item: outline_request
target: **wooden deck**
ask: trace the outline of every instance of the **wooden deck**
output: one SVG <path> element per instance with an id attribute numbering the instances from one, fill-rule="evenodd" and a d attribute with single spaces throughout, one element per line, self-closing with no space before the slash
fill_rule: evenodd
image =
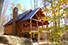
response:
<path id="1" fill-rule="evenodd" d="M 49 42 L 47 41 L 44 42 L 42 41 L 38 43 L 36 42 L 34 42 L 33 45 L 46 45 L 46 42 Z"/>
<path id="2" fill-rule="evenodd" d="M 42 42 L 44 41 L 38 43 L 36 42 L 32 44 L 35 45 L 57 45 L 54 43 L 55 44 L 47 43 L 49 41 Z M 68 45 L 68 43 L 60 43 L 64 45 Z"/>

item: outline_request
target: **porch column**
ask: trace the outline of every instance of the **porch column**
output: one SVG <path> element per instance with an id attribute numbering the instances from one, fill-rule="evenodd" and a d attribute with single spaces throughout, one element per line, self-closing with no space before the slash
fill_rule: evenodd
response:
<path id="1" fill-rule="evenodd" d="M 38 44 L 39 42 L 39 34 L 38 32 L 37 39 Z"/>
<path id="2" fill-rule="evenodd" d="M 29 30 L 30 34 L 30 39 L 32 39 L 32 32 L 31 34 L 32 26 L 32 19 L 30 19 L 30 32 Z"/>
<path id="3" fill-rule="evenodd" d="M 39 33 L 37 36 L 37 41 L 39 44 Z M 36 21 L 37 23 L 37 28 L 39 32 L 38 24 L 38 21 Z"/>
<path id="4" fill-rule="evenodd" d="M 43 34 L 43 43 L 45 40 L 44 35 L 44 31 Z"/>
<path id="5" fill-rule="evenodd" d="M 47 39 L 49 42 L 49 34 L 47 32 Z M 46 27 L 49 32 L 48 26 L 47 24 Z"/>
<path id="6" fill-rule="evenodd" d="M 30 35 L 30 39 L 32 39 L 32 32 Z"/>
<path id="7" fill-rule="evenodd" d="M 44 35 L 44 31 L 43 34 L 43 43 L 45 40 Z M 42 23 L 42 30 L 43 28 L 43 21 Z"/>

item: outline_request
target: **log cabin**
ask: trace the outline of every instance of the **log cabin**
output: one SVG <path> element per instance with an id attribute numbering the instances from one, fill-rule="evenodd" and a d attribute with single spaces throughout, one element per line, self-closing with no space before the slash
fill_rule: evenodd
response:
<path id="1" fill-rule="evenodd" d="M 42 28 L 43 30 L 43 26 L 46 25 L 46 26 L 48 30 L 48 23 L 49 25 L 48 21 L 44 21 L 43 22 L 42 17 L 46 17 L 45 16 L 43 13 L 42 9 L 41 8 L 37 8 L 33 10 L 29 9 L 31 10 L 28 10 L 25 12 L 19 15 L 18 14 L 18 8 L 16 6 L 13 10 L 13 19 L 12 19 L 5 24 L 4 27 L 4 34 L 9 35 L 18 35 L 22 37 L 26 37 L 32 39 L 33 41 L 37 41 L 39 43 L 40 40 L 46 41 L 45 40 L 44 34 L 46 33 L 46 30 L 44 30 L 42 31 L 41 36 L 41 38 L 39 38 L 39 33 L 38 35 L 39 29 L 41 29 Z M 39 19 L 38 20 L 38 18 L 39 18 Z M 40 26 L 41 26 L 41 27 L 40 28 Z M 35 34 L 34 35 L 34 33 L 35 33 Z M 47 37 L 48 39 L 48 36 Z"/>

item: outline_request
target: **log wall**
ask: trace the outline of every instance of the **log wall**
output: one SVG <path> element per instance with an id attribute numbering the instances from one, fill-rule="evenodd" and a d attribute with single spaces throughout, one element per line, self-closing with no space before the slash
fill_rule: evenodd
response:
<path id="1" fill-rule="evenodd" d="M 4 33 L 9 35 L 12 34 L 12 24 L 5 26 L 4 29 Z"/>

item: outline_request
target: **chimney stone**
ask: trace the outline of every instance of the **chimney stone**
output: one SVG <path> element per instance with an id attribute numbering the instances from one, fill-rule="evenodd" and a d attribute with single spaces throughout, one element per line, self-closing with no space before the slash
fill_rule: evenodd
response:
<path id="1" fill-rule="evenodd" d="M 13 17 L 12 28 L 12 33 L 13 35 L 17 35 L 17 25 L 16 21 L 18 13 L 18 8 L 16 6 L 13 10 Z"/>

